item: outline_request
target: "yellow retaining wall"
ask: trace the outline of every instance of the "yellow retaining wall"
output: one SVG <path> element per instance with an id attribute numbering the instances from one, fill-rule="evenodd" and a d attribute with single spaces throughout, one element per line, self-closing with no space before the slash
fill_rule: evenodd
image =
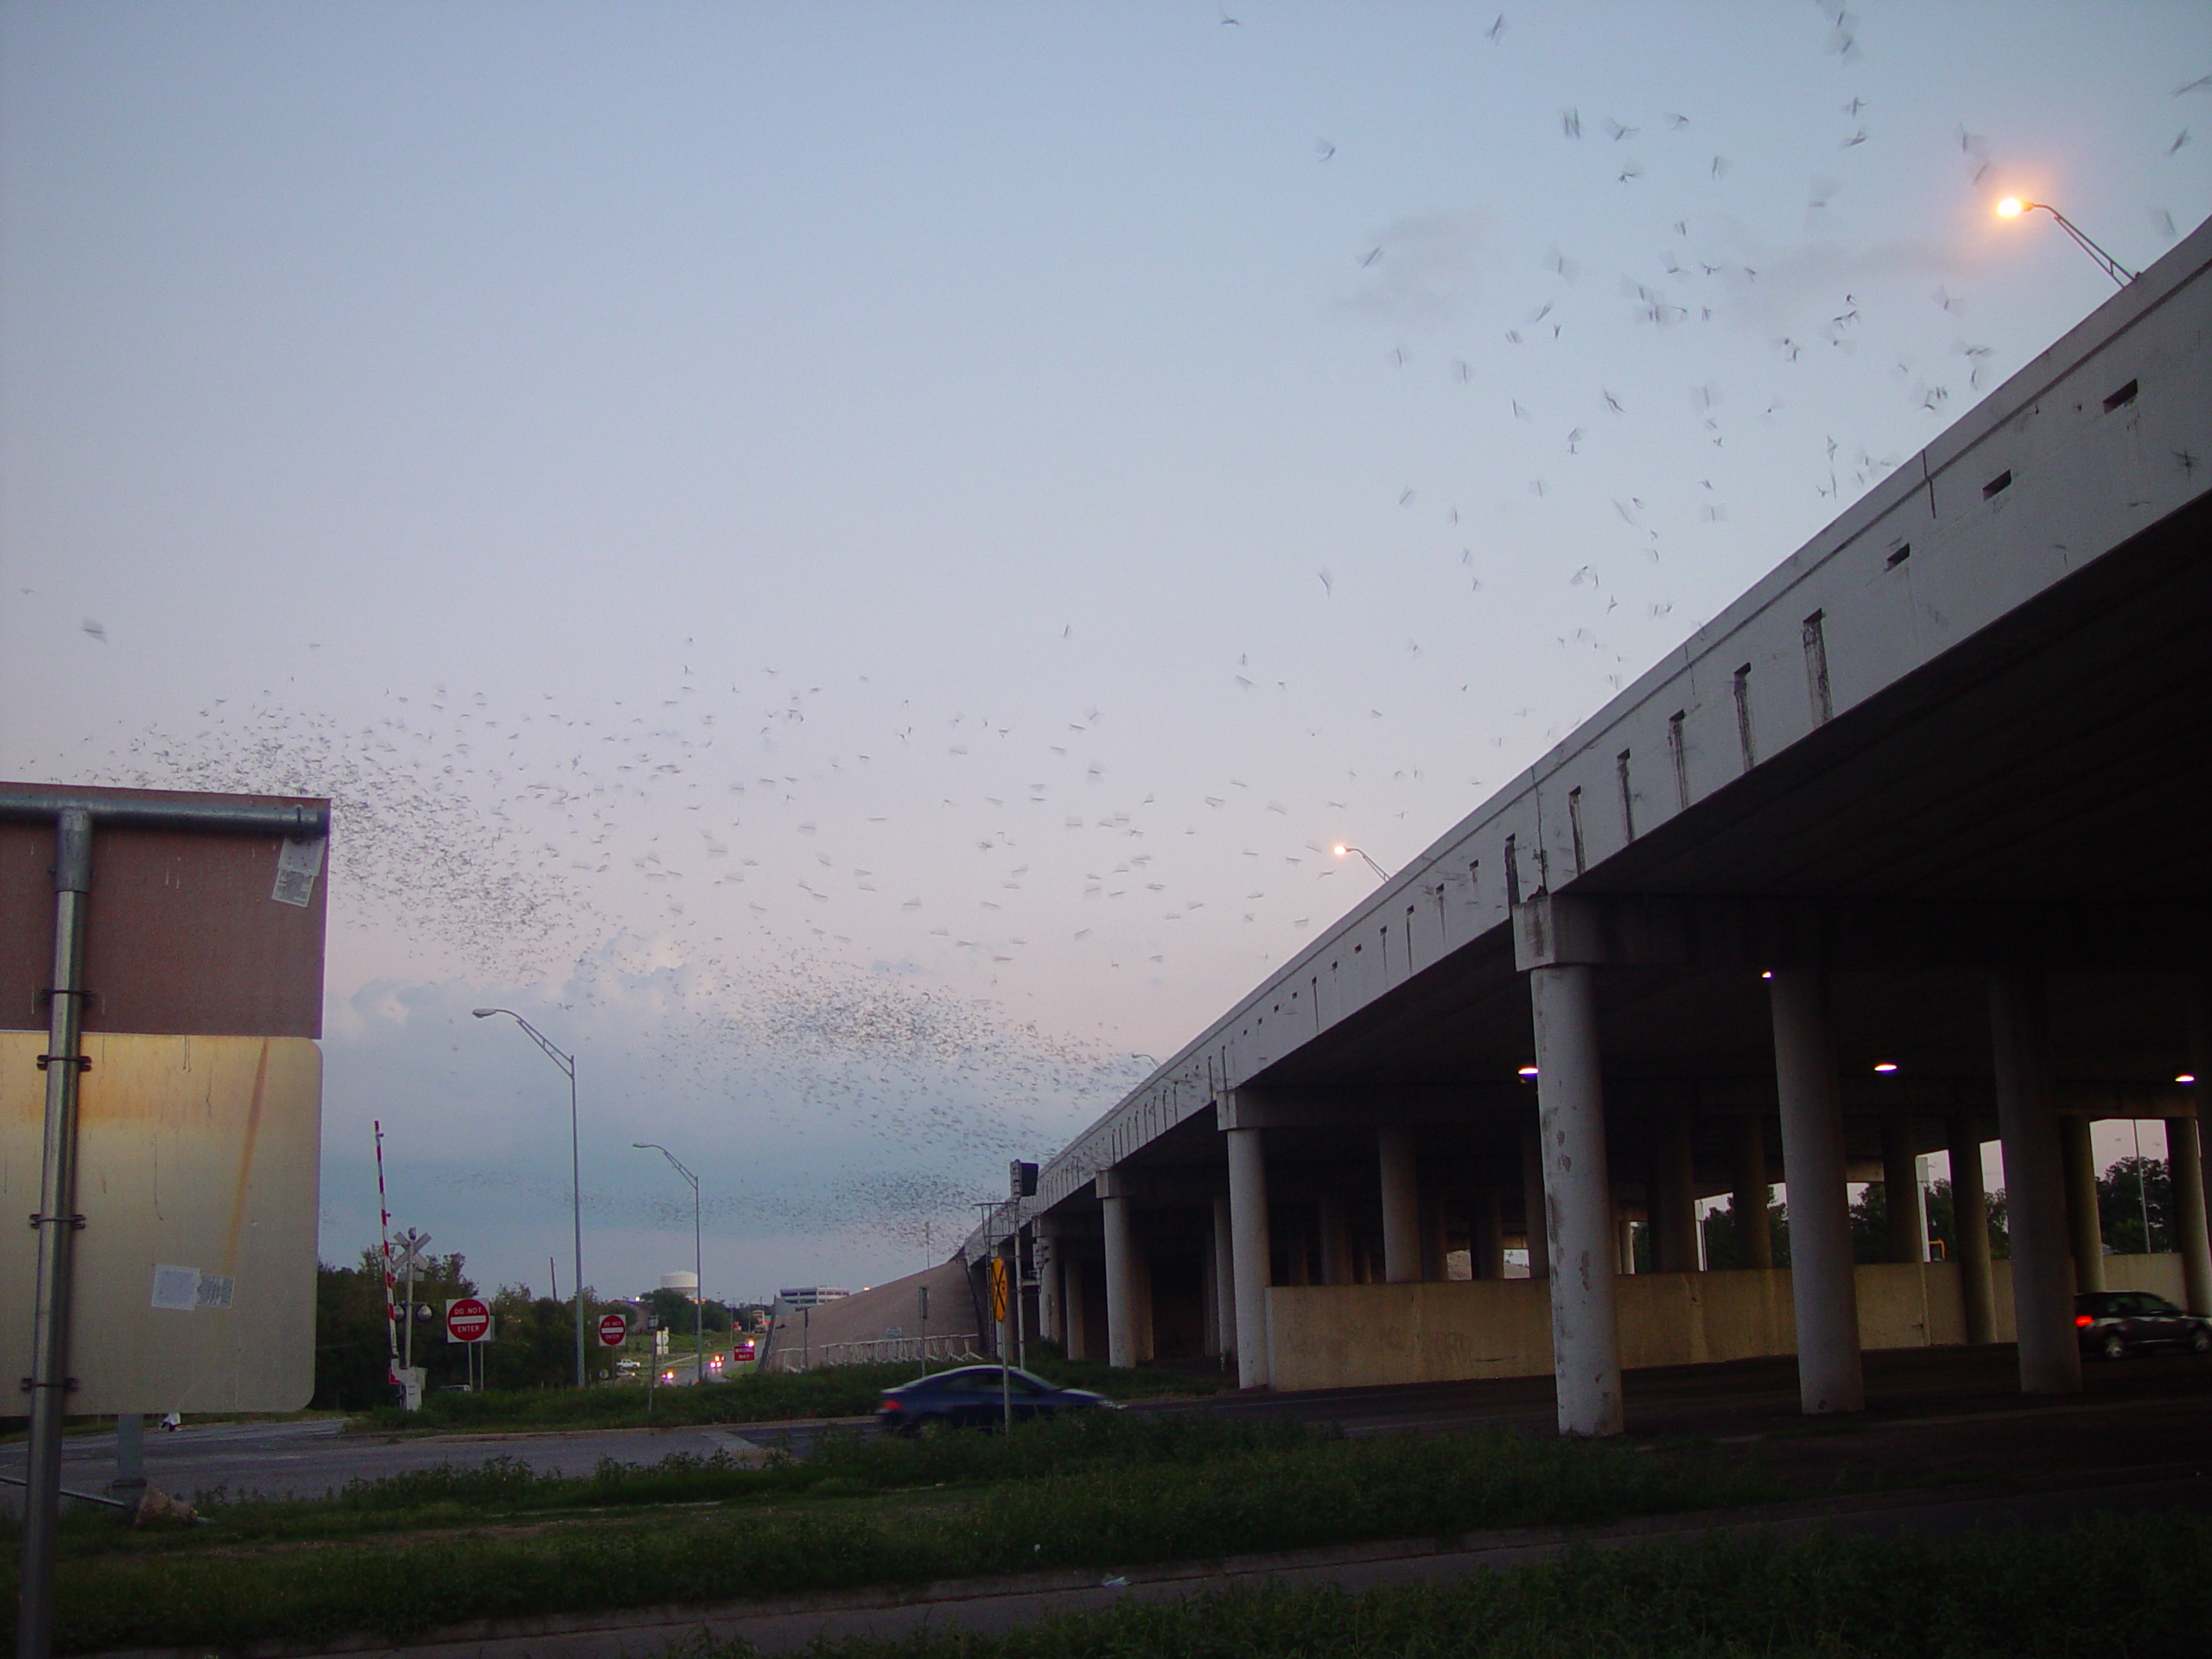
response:
<path id="1" fill-rule="evenodd" d="M 1542 1281 L 1501 1280 L 1390 1285 L 1270 1287 L 1268 1296 L 1274 1386 L 1283 1390 L 1548 1374 L 1552 1367 L 1548 1287 Z M 1794 1354 L 1794 1307 L 1789 1269 L 1625 1275 L 1615 1279 L 1623 1364 L 1629 1369 Z M 1966 1340 L 1959 1268 L 1955 1262 L 1866 1264 L 1855 1269 L 1861 1343 L 1866 1350 L 1955 1344 Z M 2179 1302 L 2183 1279 L 2177 1255 L 2105 1257 L 2107 1281 L 2111 1288 L 2147 1290 Z M 2009 1262 L 1992 1263 L 1995 1339 L 2010 1343 L 2015 1337 Z"/>
<path id="2" fill-rule="evenodd" d="M 2104 1260 L 2107 1289 L 2150 1292 L 2176 1304 L 2185 1306 L 2187 1300 L 2180 1255 L 2169 1253 L 2146 1255 L 2107 1255 Z"/>

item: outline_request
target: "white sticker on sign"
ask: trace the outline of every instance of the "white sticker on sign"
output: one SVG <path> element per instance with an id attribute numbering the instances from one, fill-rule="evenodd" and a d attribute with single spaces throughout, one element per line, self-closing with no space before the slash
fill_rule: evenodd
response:
<path id="1" fill-rule="evenodd" d="M 192 1266 L 157 1265 L 155 1268 L 150 1304 L 155 1309 L 185 1312 L 231 1310 L 233 1306 L 236 1284 L 235 1276 L 202 1273 Z"/>
<path id="2" fill-rule="evenodd" d="M 280 853 L 272 900 L 303 907 L 311 902 L 314 884 L 321 867 L 326 844 L 324 838 L 287 839 Z"/>

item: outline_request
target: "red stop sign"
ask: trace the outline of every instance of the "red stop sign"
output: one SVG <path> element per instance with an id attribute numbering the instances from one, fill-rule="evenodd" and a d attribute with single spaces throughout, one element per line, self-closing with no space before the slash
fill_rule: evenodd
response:
<path id="1" fill-rule="evenodd" d="M 481 1299 L 468 1297 L 450 1301 L 447 1306 L 446 1324 L 449 1339 L 456 1342 L 473 1343 L 482 1340 L 489 1331 L 492 1317 L 490 1309 Z"/>
<path id="2" fill-rule="evenodd" d="M 598 1325 L 599 1339 L 602 1345 L 611 1348 L 620 1346 L 626 1340 L 628 1327 L 626 1318 L 619 1313 L 609 1313 L 601 1316 Z"/>

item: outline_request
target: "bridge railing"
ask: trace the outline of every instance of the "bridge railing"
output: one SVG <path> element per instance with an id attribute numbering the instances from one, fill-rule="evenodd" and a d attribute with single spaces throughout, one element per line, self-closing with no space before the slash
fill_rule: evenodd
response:
<path id="1" fill-rule="evenodd" d="M 967 1332 L 814 1344 L 810 1349 L 787 1350 L 778 1356 L 775 1369 L 788 1373 L 855 1364 L 944 1362 L 948 1363 L 982 1362 L 986 1357 L 977 1350 L 978 1332 Z"/>

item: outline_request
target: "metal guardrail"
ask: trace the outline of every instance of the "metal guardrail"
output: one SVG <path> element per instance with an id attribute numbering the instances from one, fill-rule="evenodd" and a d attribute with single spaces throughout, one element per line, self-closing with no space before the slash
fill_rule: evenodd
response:
<path id="1" fill-rule="evenodd" d="M 976 1262 L 995 1253 L 1007 1238 L 1027 1224 L 1040 1207 L 1039 1200 L 1033 1198 L 1003 1199 L 994 1205 L 965 1237 L 961 1249 L 963 1264 L 972 1268 Z"/>
<path id="2" fill-rule="evenodd" d="M 798 1373 L 812 1368 L 826 1369 L 853 1364 L 912 1363 L 937 1360 L 950 1363 L 977 1363 L 987 1357 L 976 1349 L 978 1332 L 938 1336 L 888 1338 L 818 1344 L 810 1349 L 779 1354 L 778 1370 L 785 1373 Z"/>

